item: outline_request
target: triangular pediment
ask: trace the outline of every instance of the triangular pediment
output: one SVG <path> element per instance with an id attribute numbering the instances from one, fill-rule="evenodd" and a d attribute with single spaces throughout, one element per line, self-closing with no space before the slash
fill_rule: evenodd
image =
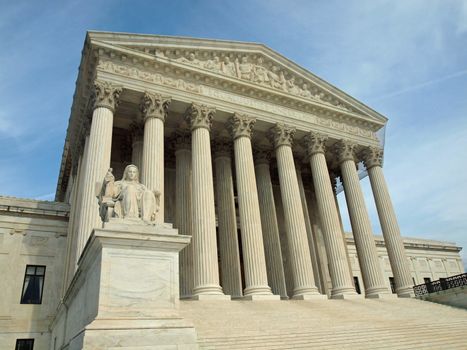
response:
<path id="1" fill-rule="evenodd" d="M 236 80 L 268 90 L 339 110 L 345 113 L 358 114 L 377 124 L 383 125 L 388 121 L 385 117 L 303 68 L 262 44 L 241 42 L 151 35 L 97 32 L 88 32 L 88 39 L 95 44 L 99 44 L 152 56 L 160 60 L 192 69 L 198 72 Z"/>

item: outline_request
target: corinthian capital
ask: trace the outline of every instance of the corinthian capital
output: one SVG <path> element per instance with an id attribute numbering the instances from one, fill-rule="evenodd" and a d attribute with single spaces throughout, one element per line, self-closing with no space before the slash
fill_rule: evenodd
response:
<path id="1" fill-rule="evenodd" d="M 174 135 L 172 139 L 172 145 L 173 147 L 176 151 L 181 150 L 191 150 L 191 133 L 187 130 L 177 130 L 174 134 Z"/>
<path id="2" fill-rule="evenodd" d="M 383 149 L 378 147 L 369 147 L 364 150 L 362 154 L 365 167 L 369 169 L 375 166 L 382 166 L 383 156 Z"/>
<path id="3" fill-rule="evenodd" d="M 339 164 L 347 160 L 350 160 L 355 162 L 355 149 L 357 145 L 354 143 L 348 140 L 339 140 L 334 146 L 334 153 L 336 154 Z"/>
<path id="4" fill-rule="evenodd" d="M 138 137 L 142 137 L 144 133 L 144 124 L 140 122 L 134 121 L 129 125 L 129 128 L 130 134 L 133 140 L 137 139 Z"/>
<path id="5" fill-rule="evenodd" d="M 140 106 L 141 111 L 143 115 L 144 119 L 151 118 L 156 118 L 161 119 L 164 123 L 171 101 L 170 97 L 166 97 L 159 94 L 154 94 L 145 92 L 142 98 Z"/>
<path id="6" fill-rule="evenodd" d="M 270 129 L 269 137 L 274 144 L 275 148 L 277 148 L 284 145 L 287 146 L 291 147 L 293 142 L 293 139 L 296 129 L 292 127 L 288 126 L 284 124 L 277 123 L 275 126 Z"/>
<path id="7" fill-rule="evenodd" d="M 201 105 L 196 103 L 192 103 L 188 108 L 185 113 L 185 118 L 191 126 L 191 130 L 193 131 L 198 128 L 205 128 L 210 130 L 216 109 L 213 107 L 209 107 L 205 105 Z"/>
<path id="8" fill-rule="evenodd" d="M 251 138 L 253 127 L 256 121 L 256 119 L 247 116 L 236 113 L 229 119 L 228 127 L 234 140 L 240 137 L 246 137 Z"/>
<path id="9" fill-rule="evenodd" d="M 119 102 L 119 97 L 122 91 L 122 87 L 118 86 L 106 81 L 102 81 L 96 80 L 94 83 L 94 104 L 93 108 L 95 109 L 100 107 L 104 107 L 109 109 L 114 112 Z"/>
<path id="10" fill-rule="evenodd" d="M 311 132 L 305 137 L 305 142 L 307 149 L 308 156 L 312 156 L 312 155 L 317 153 L 321 153 L 325 154 L 326 148 L 325 144 L 328 138 L 327 136 L 316 132 Z"/>
<path id="11" fill-rule="evenodd" d="M 215 139 L 212 143 L 215 158 L 224 157 L 231 157 L 232 149 L 232 142 L 230 138 L 226 137 L 222 137 Z"/>
<path id="12" fill-rule="evenodd" d="M 270 150 L 267 149 L 263 147 L 255 147 L 253 153 L 256 166 L 257 165 L 261 164 L 265 164 L 269 165 L 270 164 L 271 154 Z"/>

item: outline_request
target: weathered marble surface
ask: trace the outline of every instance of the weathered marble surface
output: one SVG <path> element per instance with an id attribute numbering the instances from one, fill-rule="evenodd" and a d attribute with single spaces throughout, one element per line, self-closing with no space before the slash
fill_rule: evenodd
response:
<path id="1" fill-rule="evenodd" d="M 132 225 L 124 220 L 117 222 L 111 220 L 104 229 L 95 229 L 83 252 L 77 272 L 60 307 L 52 326 L 52 338 L 56 338 L 59 346 L 68 344 L 70 349 L 107 349 L 118 348 L 191 349 L 196 348 L 196 334 L 192 325 L 178 316 L 179 294 L 178 253 L 191 241 L 189 236 L 178 235 L 176 230 L 167 225 Z"/>

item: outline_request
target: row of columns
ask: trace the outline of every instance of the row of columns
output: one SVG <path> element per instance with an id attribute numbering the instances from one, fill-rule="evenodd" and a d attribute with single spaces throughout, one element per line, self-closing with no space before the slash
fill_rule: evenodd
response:
<path id="1" fill-rule="evenodd" d="M 245 289 L 241 291 L 241 279 L 230 153 L 228 146 L 231 140 L 224 140 L 224 147 L 216 145 L 217 151 L 214 156 L 219 227 L 219 239 L 223 290 L 220 285 L 218 269 L 215 208 L 210 131 L 216 109 L 193 103 L 184 115 L 192 133 L 180 132 L 175 136 L 176 162 L 176 211 L 175 224 L 181 234 L 192 234 L 192 244 L 180 254 L 181 297 L 227 299 L 225 292 L 234 297 L 244 297 L 250 299 L 273 299 L 279 296 L 286 297 L 284 273 L 269 165 L 264 151 L 257 152 L 254 160 L 251 139 L 255 119 L 235 113 L 228 123 L 233 142 L 244 269 Z M 309 249 L 310 235 L 307 231 L 304 198 L 297 175 L 292 150 L 295 129 L 280 123 L 271 129 L 270 136 L 274 146 L 278 169 L 293 286 L 293 299 L 320 298 L 312 266 L 313 251 Z M 96 82 L 96 98 L 86 153 L 82 159 L 82 198 L 77 220 L 77 260 L 93 228 L 98 225 L 98 212 L 95 197 L 96 185 L 101 181 L 110 165 L 110 152 L 112 136 L 113 115 L 122 88 L 104 82 Z M 332 283 L 332 298 L 356 295 L 349 267 L 325 156 L 326 137 L 311 131 L 306 142 Z M 367 296 L 379 296 L 386 293 L 381 272 L 377 267 L 376 249 L 355 166 L 354 151 L 355 145 L 343 142 L 337 148 L 344 186 Z M 164 184 L 164 123 L 171 98 L 145 92 L 140 108 L 145 121 L 143 140 L 134 138 L 133 160 L 141 167 L 141 181 L 150 189 L 160 193 L 160 205 L 159 222 L 163 222 Z M 381 154 L 370 148 L 365 154 L 365 159 L 399 295 L 404 296 L 410 294 L 411 280 L 397 223 L 381 169 Z M 270 267 L 269 277 L 266 266 Z"/>

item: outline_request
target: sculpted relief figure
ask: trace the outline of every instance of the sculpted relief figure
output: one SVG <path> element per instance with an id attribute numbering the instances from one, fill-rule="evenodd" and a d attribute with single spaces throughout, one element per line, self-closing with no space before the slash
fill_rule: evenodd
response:
<path id="1" fill-rule="evenodd" d="M 237 60 L 237 65 L 239 73 L 239 77 L 242 79 L 248 80 L 252 80 L 252 74 L 253 66 L 252 64 L 248 62 L 248 58 L 245 56 L 243 57 L 242 57 L 240 62 L 239 64 Z"/>
<path id="2" fill-rule="evenodd" d="M 231 62 L 229 57 L 225 56 L 223 61 L 222 64 L 222 72 L 227 75 L 236 77 L 236 71 L 235 64 L 232 62 Z"/>
<path id="3" fill-rule="evenodd" d="M 122 180 L 116 182 L 110 168 L 104 179 L 102 189 L 99 196 L 100 214 L 103 221 L 108 221 L 112 218 L 118 218 L 135 222 L 142 221 L 147 224 L 154 224 L 159 207 L 160 193 L 156 191 L 155 193 L 147 189 L 144 185 L 139 182 L 139 173 L 138 168 L 134 165 L 129 165 L 125 168 Z"/>
<path id="4" fill-rule="evenodd" d="M 179 60 L 184 63 L 187 63 L 193 65 L 199 65 L 200 63 L 200 62 L 197 58 L 196 60 L 196 56 L 194 52 L 190 52 L 188 56 L 188 58 L 184 57 L 183 57 Z"/>
<path id="5" fill-rule="evenodd" d="M 221 64 L 220 60 L 218 56 L 215 56 L 212 60 L 208 60 L 205 64 L 205 68 L 213 71 L 217 73 L 221 72 Z"/>
<path id="6" fill-rule="evenodd" d="M 277 67 L 273 66 L 271 71 L 268 72 L 268 77 L 270 81 L 271 86 L 274 88 L 280 89 L 284 90 L 285 86 L 285 78 L 283 74 L 283 72 L 279 72 Z"/>
<path id="7" fill-rule="evenodd" d="M 253 67 L 253 82 L 255 82 L 263 85 L 268 83 L 269 81 L 268 75 L 268 71 L 263 65 L 263 58 L 259 57 L 256 64 Z"/>

